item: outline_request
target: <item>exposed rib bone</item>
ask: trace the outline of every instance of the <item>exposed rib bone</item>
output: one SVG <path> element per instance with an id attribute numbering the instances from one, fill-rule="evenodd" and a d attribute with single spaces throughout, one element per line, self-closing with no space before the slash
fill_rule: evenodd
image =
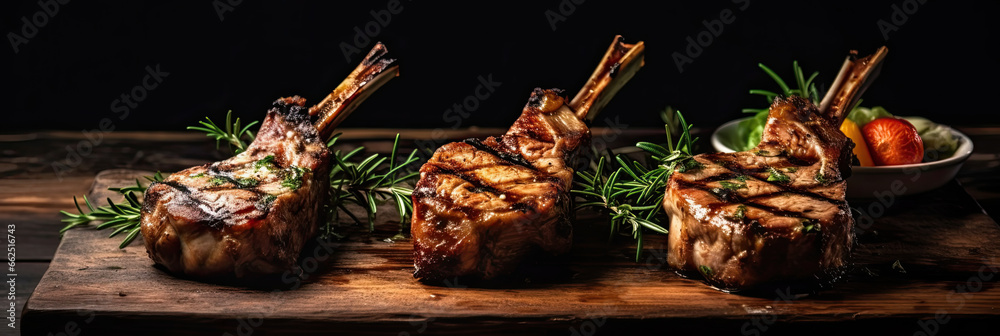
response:
<path id="1" fill-rule="evenodd" d="M 596 116 L 620 89 L 626 83 L 632 78 L 639 68 L 644 65 L 644 44 L 641 40 L 635 44 L 625 44 L 622 35 L 617 35 L 596 69 L 583 87 L 569 104 L 576 112 L 578 118 L 591 122 Z"/>
<path id="2" fill-rule="evenodd" d="M 333 129 L 343 121 L 356 107 L 390 79 L 398 75 L 398 66 L 395 59 L 386 58 L 387 50 L 385 46 L 379 42 L 373 48 L 357 68 L 326 97 L 319 103 L 309 109 L 309 114 L 320 118 L 314 123 L 322 139 L 326 140 L 332 135 Z"/>
<path id="3" fill-rule="evenodd" d="M 853 60 L 858 52 L 852 51 L 853 56 L 848 56 L 843 65 L 840 72 L 818 108 L 821 114 L 833 116 L 839 120 L 843 120 L 860 98 L 863 93 L 880 72 L 882 62 L 886 56 L 888 49 L 884 46 L 878 49 L 875 53 L 864 58 Z"/>

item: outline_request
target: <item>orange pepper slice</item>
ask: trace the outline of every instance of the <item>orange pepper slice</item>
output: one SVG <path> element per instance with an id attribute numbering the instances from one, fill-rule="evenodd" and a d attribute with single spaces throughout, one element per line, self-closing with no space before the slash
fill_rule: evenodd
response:
<path id="1" fill-rule="evenodd" d="M 867 144 L 859 126 L 849 119 L 845 119 L 840 128 L 841 131 L 855 143 L 855 146 L 853 150 L 853 154 L 858 157 L 861 166 L 869 167 L 871 166 L 875 166 L 874 162 L 870 154 Z"/>

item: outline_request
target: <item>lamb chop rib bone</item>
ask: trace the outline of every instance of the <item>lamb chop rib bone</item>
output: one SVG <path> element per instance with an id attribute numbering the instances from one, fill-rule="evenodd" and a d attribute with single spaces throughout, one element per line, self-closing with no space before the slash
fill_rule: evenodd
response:
<path id="1" fill-rule="evenodd" d="M 377 43 L 359 66 L 322 101 L 309 109 L 309 114 L 314 116 L 320 115 L 315 125 L 319 131 L 321 139 L 328 139 L 337 125 L 338 125 L 364 101 L 381 86 L 398 75 L 398 66 L 395 59 L 386 58 L 387 50 L 382 43 Z"/>
<path id="2" fill-rule="evenodd" d="M 591 120 L 643 64 L 644 43 L 626 44 L 617 36 L 582 90 L 568 104 L 557 89 L 547 90 L 535 89 L 520 116 L 504 136 L 469 140 L 442 145 L 420 170 L 421 175 L 413 193 L 414 213 L 411 229 L 414 243 L 415 278 L 437 281 L 463 276 L 489 279 L 509 273 L 528 255 L 537 249 L 557 255 L 569 250 L 572 238 L 570 190 L 573 174 L 571 164 L 577 153 L 589 140 L 590 132 L 583 120 Z"/>
<path id="3" fill-rule="evenodd" d="M 888 50 L 884 46 L 873 55 L 857 60 L 849 57 L 820 107 L 801 97 L 777 97 L 771 106 L 761 143 L 749 152 L 700 154 L 693 158 L 702 164 L 702 168 L 671 174 L 662 206 L 671 217 L 668 239 L 668 264 L 677 270 L 701 274 L 710 283 L 724 290 L 741 290 L 792 282 L 836 279 L 848 263 L 853 241 L 853 219 L 845 197 L 846 179 L 850 174 L 852 142 L 838 130 L 841 123 L 876 73 Z"/>
<path id="4" fill-rule="evenodd" d="M 616 36 L 615 42 L 611 45 L 602 58 L 602 62 L 591 75 L 584 87 L 580 90 L 570 103 L 570 108 L 574 110 L 578 118 L 591 122 L 596 116 L 618 92 L 635 74 L 644 64 L 644 43 L 640 41 L 635 44 L 624 44 L 621 36 Z"/>
<path id="5" fill-rule="evenodd" d="M 149 257 L 172 272 L 194 277 L 217 280 L 278 273 L 293 269 L 302 248 L 318 231 L 329 186 L 330 152 L 325 143 L 336 126 L 375 90 L 399 72 L 394 60 L 386 58 L 386 48 L 379 42 L 355 70 L 325 99 L 307 111 L 304 98 L 296 96 L 278 99 L 268 112 L 255 139 L 244 152 L 222 161 L 194 167 L 172 174 L 162 182 L 151 184 L 145 193 L 141 217 L 141 230 Z M 316 123 L 310 122 L 310 115 L 318 116 Z"/>
<path id="6" fill-rule="evenodd" d="M 886 47 L 881 47 L 873 54 L 862 59 L 855 60 L 856 51 L 852 51 L 852 55 L 847 57 L 838 75 L 820 104 L 819 109 L 820 113 L 835 116 L 838 120 L 842 121 L 850 111 L 846 110 L 853 107 L 860 98 L 862 94 L 871 84 L 881 71 L 882 62 L 889 51 Z"/>

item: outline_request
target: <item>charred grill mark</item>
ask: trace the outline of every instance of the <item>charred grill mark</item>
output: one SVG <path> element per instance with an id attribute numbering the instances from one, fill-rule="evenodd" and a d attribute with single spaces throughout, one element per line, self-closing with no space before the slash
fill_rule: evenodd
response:
<path id="1" fill-rule="evenodd" d="M 537 211 L 528 201 L 523 200 L 525 196 L 517 192 L 515 188 L 502 191 L 495 186 L 463 172 L 451 167 L 447 167 L 436 164 L 428 163 L 434 167 L 435 171 L 429 171 L 430 174 L 439 175 L 445 174 L 455 176 L 472 185 L 471 187 L 466 187 L 466 190 L 476 193 L 487 192 L 495 194 L 499 197 L 508 201 L 511 205 L 511 210 L 519 211 L 525 213 Z M 473 206 L 468 206 L 454 203 L 450 198 L 435 197 L 433 193 L 422 192 L 419 187 L 413 194 L 420 198 L 433 197 L 439 200 L 448 202 L 450 208 L 458 208 L 474 217 L 481 212 Z M 542 182 L 550 182 L 555 177 L 542 177 L 534 175 L 528 179 L 509 182 L 513 184 L 530 181 L 533 183 Z M 559 184 L 555 183 L 558 188 Z"/>
<path id="2" fill-rule="evenodd" d="M 741 201 L 741 198 L 735 193 L 723 188 L 711 188 L 699 182 L 692 182 L 681 180 L 676 180 L 676 183 L 682 188 L 696 189 L 704 191 L 713 195 L 722 201 L 733 203 L 737 203 Z M 714 204 L 709 206 L 715 206 Z"/>
<path id="3" fill-rule="evenodd" d="M 767 234 L 768 230 L 756 219 L 750 219 L 744 218 L 743 223 L 747 228 L 747 232 L 749 232 L 755 236 L 762 236 Z"/>
<path id="4" fill-rule="evenodd" d="M 527 203 L 522 202 L 518 202 L 511 205 L 511 209 L 517 211 L 524 213 L 535 211 L 534 207 Z"/>
<path id="5" fill-rule="evenodd" d="M 485 144 L 480 139 L 472 138 L 463 140 L 463 142 L 472 146 L 479 150 L 490 154 L 504 161 L 525 167 L 535 171 L 535 167 L 518 153 L 509 153 L 496 149 Z"/>
<path id="6" fill-rule="evenodd" d="M 726 169 L 736 175 L 750 175 L 768 172 L 769 167 L 749 168 L 745 167 L 731 160 L 736 158 L 731 155 L 723 153 L 719 153 L 705 156 L 712 162 L 717 164 L 721 167 Z"/>
<path id="7" fill-rule="evenodd" d="M 563 180 L 556 176 L 550 175 L 549 175 L 545 177 L 545 180 L 550 183 L 554 184 L 558 186 L 562 186 L 564 182 Z M 561 191 L 564 188 L 560 188 Z"/>
<path id="8" fill-rule="evenodd" d="M 792 156 L 785 156 L 782 158 L 784 158 L 793 166 L 800 166 L 798 167 L 806 166 L 810 166 L 814 164 L 816 162 L 811 162 Z"/>
<path id="9" fill-rule="evenodd" d="M 305 99 L 298 96 L 280 98 L 272 103 L 272 107 L 269 112 L 273 112 L 278 114 L 284 116 L 285 120 L 293 124 L 311 124 L 310 116 L 308 112 L 308 108 L 304 108 Z"/>
<path id="10" fill-rule="evenodd" d="M 742 176 L 742 177 L 753 178 L 753 175 L 744 175 L 732 173 L 721 173 L 719 174 L 705 177 L 699 180 L 699 182 L 707 183 L 710 182 L 716 182 L 736 179 Z"/>
<path id="11" fill-rule="evenodd" d="M 221 229 L 226 226 L 225 224 L 225 220 L 219 217 L 213 217 L 201 222 L 206 226 L 215 229 Z"/>
<path id="12" fill-rule="evenodd" d="M 761 179 L 751 175 L 721 174 L 702 179 L 696 182 L 689 182 L 678 179 L 678 184 L 682 184 L 686 187 L 690 187 L 708 191 L 723 199 L 733 199 L 732 196 L 738 196 L 737 192 L 722 188 L 710 188 L 701 183 L 723 181 L 733 179 L 739 176 L 745 176 L 749 179 L 779 188 L 779 190 L 774 192 L 752 196 L 748 198 L 741 198 L 739 199 L 752 200 L 776 196 L 783 194 L 794 194 L 812 198 L 831 203 L 838 206 L 846 204 L 846 201 L 829 198 L 825 196 L 802 189 L 793 188 L 788 185 L 775 183 Z"/>
<path id="13" fill-rule="evenodd" d="M 805 214 L 801 212 L 784 210 L 761 204 L 756 201 L 766 197 L 779 196 L 782 194 L 791 193 L 814 198 L 840 206 L 844 205 L 847 203 L 826 198 L 818 195 L 806 193 L 798 193 L 793 191 L 785 190 L 780 191 L 763 195 L 759 195 L 747 198 L 739 195 L 736 191 L 732 191 L 724 188 L 711 188 L 706 185 L 696 182 L 691 182 L 680 180 L 676 180 L 681 188 L 702 190 L 715 196 L 719 199 L 719 203 L 706 204 L 713 212 L 717 212 L 723 206 L 734 204 L 742 204 L 748 206 L 752 206 L 767 211 L 779 216 L 801 218 L 805 218 Z"/>
<path id="14" fill-rule="evenodd" d="M 846 201 L 838 200 L 829 198 L 818 194 L 812 193 L 798 189 L 788 188 L 782 190 L 771 193 L 757 195 L 747 198 L 747 201 L 750 201 L 788 194 L 794 194 L 798 195 L 812 198 L 826 202 L 831 203 L 838 206 L 847 204 Z"/>
<path id="15" fill-rule="evenodd" d="M 765 205 L 759 203 L 751 202 L 742 203 L 749 207 L 754 207 L 768 212 L 774 215 L 781 217 L 787 217 L 805 219 L 806 217 L 804 213 L 796 211 L 792 211 L 784 210 Z"/>
<path id="16" fill-rule="evenodd" d="M 207 170 L 208 171 L 208 175 L 213 176 L 220 175 L 223 173 L 220 169 L 219 171 L 218 163 L 209 166 Z"/>
<path id="17" fill-rule="evenodd" d="M 506 195 L 506 193 L 502 192 L 494 186 L 471 175 L 461 172 L 450 167 L 443 167 L 438 165 L 434 165 L 437 171 L 434 174 L 446 174 L 455 176 L 473 185 L 473 187 L 468 191 L 477 192 L 472 190 L 479 190 L 478 192 L 488 191 L 500 195 Z"/>
<path id="18" fill-rule="evenodd" d="M 194 207 L 199 207 L 204 206 L 218 212 L 218 215 L 205 218 L 200 221 L 206 226 L 215 229 L 221 229 L 227 226 L 225 224 L 228 220 L 236 215 L 246 214 L 255 210 L 259 211 L 260 215 L 251 218 L 255 220 L 261 220 L 266 219 L 272 209 L 277 196 L 273 195 L 254 189 L 243 189 L 253 192 L 254 196 L 248 198 L 248 206 L 240 208 L 236 211 L 226 208 L 214 208 L 205 203 L 196 195 L 206 190 L 195 190 L 177 182 L 173 181 L 164 181 L 162 182 L 155 182 L 149 186 L 151 188 L 156 184 L 162 184 L 170 187 L 180 193 L 181 198 L 179 201 L 187 206 Z M 151 199 L 143 203 L 155 202 L 155 199 Z"/>
<path id="19" fill-rule="evenodd" d="M 183 194 L 190 195 L 191 191 L 188 187 L 176 182 L 172 181 L 165 181 L 161 182 L 156 182 L 158 183 L 166 185 L 171 187 L 183 193 Z"/>
<path id="20" fill-rule="evenodd" d="M 710 192 L 721 200 L 731 203 L 735 203 L 741 201 L 741 198 L 737 192 L 735 191 L 724 188 L 712 188 L 707 190 Z"/>
<path id="21" fill-rule="evenodd" d="M 751 168 L 742 167 L 734 163 L 729 163 L 720 165 L 724 168 L 731 171 L 733 174 L 738 175 L 750 176 L 762 173 L 769 172 L 769 167 Z"/>
<path id="22" fill-rule="evenodd" d="M 450 165 L 443 165 L 439 163 L 431 163 L 430 165 L 436 169 L 435 174 L 447 174 L 456 176 L 474 185 L 474 189 L 480 189 L 484 191 L 493 191 L 498 194 L 511 194 L 511 191 L 500 191 L 496 184 L 490 184 L 467 172 L 487 167 L 491 165 L 486 165 L 474 167 L 470 167 L 469 169 L 462 170 Z M 527 177 L 515 180 L 504 182 L 504 184 L 509 184 L 514 185 L 528 182 L 533 183 L 548 181 L 547 179 L 540 179 L 539 174 L 533 174 Z"/>
<path id="23" fill-rule="evenodd" d="M 257 199 L 254 204 L 257 210 L 261 211 L 262 215 L 259 217 L 262 219 L 267 217 L 270 211 L 273 206 L 274 201 L 276 200 L 277 196 L 261 192 L 257 192 Z"/>
<path id="24" fill-rule="evenodd" d="M 486 186 L 478 186 L 474 187 L 466 187 L 466 191 L 467 190 L 474 193 L 481 193 L 485 192 L 497 194 L 502 194 L 500 191 L 492 187 Z"/>
<path id="25" fill-rule="evenodd" d="M 544 142 L 552 142 L 551 135 L 547 133 L 542 133 L 538 132 L 539 128 L 533 125 L 529 127 L 522 127 L 518 128 L 519 136 L 536 140 Z M 505 139 L 513 137 L 519 137 L 516 135 L 514 136 L 504 136 L 503 138 Z M 518 146 L 511 146 L 511 148 L 518 148 Z"/>
<path id="26" fill-rule="evenodd" d="M 730 194 L 717 192 L 702 186 L 697 183 L 703 183 L 723 181 L 733 179 L 742 176 L 755 181 L 776 187 L 779 191 L 750 197 L 751 200 L 775 196 L 784 193 L 790 193 L 808 197 L 831 203 L 838 206 L 846 204 L 846 200 L 839 200 L 830 198 L 810 191 L 806 189 L 796 188 L 789 184 L 783 183 L 777 183 L 760 178 L 754 175 L 770 172 L 771 167 L 766 167 L 751 169 L 744 168 L 733 162 L 722 160 L 720 156 L 729 156 L 725 153 L 719 153 L 712 155 L 708 155 L 712 160 L 722 168 L 729 170 L 729 173 L 721 173 L 700 179 L 695 183 L 678 180 L 688 186 L 695 186 L 699 189 L 709 191 L 721 198 L 728 199 Z M 787 159 L 792 159 L 789 157 L 783 157 Z M 780 167 L 783 169 L 788 167 Z"/>

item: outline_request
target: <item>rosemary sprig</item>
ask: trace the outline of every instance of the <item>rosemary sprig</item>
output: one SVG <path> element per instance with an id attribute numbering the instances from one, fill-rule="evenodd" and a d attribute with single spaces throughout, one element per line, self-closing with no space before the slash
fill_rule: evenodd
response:
<path id="1" fill-rule="evenodd" d="M 206 136 L 215 138 L 217 142 L 217 149 L 223 139 L 229 144 L 230 149 L 234 154 L 238 154 L 246 149 L 249 143 L 253 141 L 255 137 L 255 133 L 248 129 L 258 123 L 258 121 L 251 122 L 241 127 L 241 122 L 240 117 L 236 119 L 235 123 L 231 122 L 232 110 L 227 112 L 225 124 L 225 129 L 218 126 L 207 116 L 205 121 L 198 121 L 203 127 L 195 126 L 190 126 L 186 128 L 189 130 L 196 130 L 206 132 Z"/>
<path id="2" fill-rule="evenodd" d="M 110 238 L 122 233 L 127 233 L 118 248 L 124 248 L 136 238 L 140 231 L 140 217 L 141 205 L 134 192 L 144 192 L 148 186 L 143 186 L 137 178 L 135 186 L 108 189 L 122 194 L 124 200 L 120 203 L 114 203 L 111 198 L 107 199 L 108 206 L 94 207 L 87 197 L 83 196 L 87 211 L 83 210 L 74 195 L 74 203 L 78 212 L 77 214 L 64 211 L 60 212 L 66 217 L 61 221 L 67 224 L 60 231 L 60 235 L 77 226 L 97 221 L 103 222 L 95 227 L 98 231 L 109 228 L 113 229 Z M 158 171 L 153 177 L 144 177 L 151 182 L 163 181 L 163 175 Z"/>
<path id="3" fill-rule="evenodd" d="M 390 155 L 382 158 L 379 154 L 373 154 L 357 163 L 347 161 L 365 148 L 359 147 L 343 154 L 338 150 L 334 152 L 335 165 L 331 170 L 331 194 L 329 206 L 332 221 L 325 226 L 325 234 L 333 234 L 332 223 L 337 221 L 338 209 L 342 210 L 358 224 L 363 224 L 345 205 L 350 203 L 361 207 L 366 213 L 370 232 L 374 230 L 374 224 L 378 205 L 392 199 L 395 203 L 400 225 L 399 233 L 403 234 L 407 230 L 408 219 L 413 210 L 411 195 L 413 190 L 405 183 L 417 176 L 419 172 L 404 172 L 405 168 L 417 161 L 416 150 L 412 151 L 406 159 L 400 162 L 396 161 L 400 137 L 397 133 Z M 332 148 L 339 137 L 338 133 L 327 145 Z M 402 172 L 404 176 L 397 176 Z M 388 160 L 388 166 L 384 165 Z"/>
<path id="4" fill-rule="evenodd" d="M 787 97 L 794 95 L 811 100 L 815 104 L 819 105 L 819 94 L 814 80 L 820 73 L 814 72 L 807 78 L 804 77 L 804 73 L 797 61 L 793 61 L 793 70 L 796 88 L 792 89 L 785 81 L 772 70 L 760 62 L 758 66 L 776 82 L 781 90 L 780 94 Z M 764 90 L 755 89 L 749 91 L 750 94 L 761 95 L 766 99 L 766 102 L 769 106 L 780 93 Z M 769 108 L 743 108 L 744 113 L 755 113 L 767 112 Z"/>
<path id="5" fill-rule="evenodd" d="M 675 145 L 673 140 L 670 124 L 665 125 L 667 144 L 661 145 L 641 141 L 635 145 L 649 154 L 653 165 L 648 166 L 636 160 L 627 161 L 622 155 L 615 156 L 617 169 L 608 169 L 608 156 L 600 156 L 593 171 L 578 171 L 572 192 L 583 200 L 576 208 L 596 208 L 611 215 L 610 239 L 627 227 L 637 242 L 636 261 L 640 261 L 643 245 L 643 228 L 665 234 L 668 230 L 657 223 L 666 223 L 667 219 L 661 207 L 667 180 L 673 172 L 681 172 L 700 168 L 701 164 L 692 158 L 694 143 L 698 140 L 690 135 L 691 125 L 687 124 L 680 112 L 676 112 L 680 133 Z"/>

